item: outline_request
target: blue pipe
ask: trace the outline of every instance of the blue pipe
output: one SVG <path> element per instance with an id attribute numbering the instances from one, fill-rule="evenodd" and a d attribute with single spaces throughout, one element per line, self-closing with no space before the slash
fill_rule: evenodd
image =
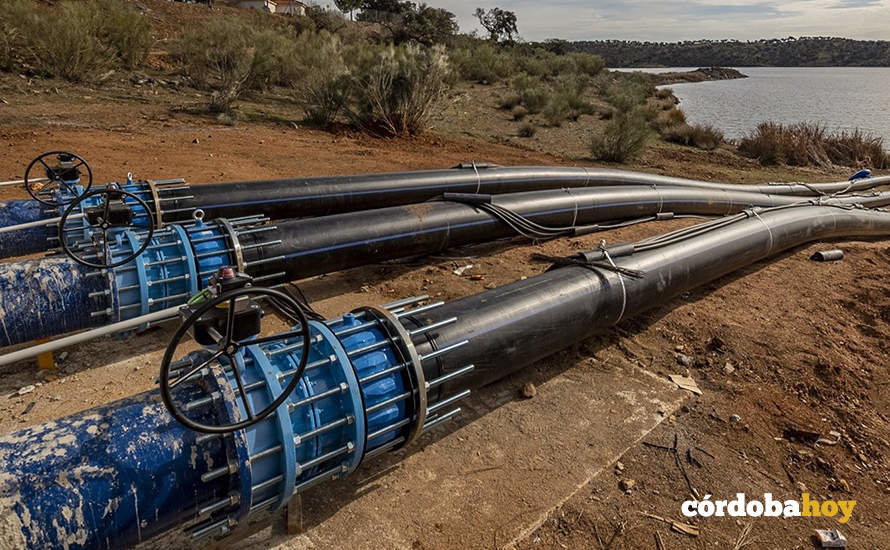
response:
<path id="1" fill-rule="evenodd" d="M 211 275 L 220 267 L 233 264 L 233 256 L 225 230 L 218 224 L 198 223 L 187 226 L 171 226 L 155 234 L 148 249 L 131 263 L 111 271 L 102 271 L 82 266 L 67 258 L 57 257 L 0 264 L 0 347 L 54 335 L 130 319 L 181 304 L 205 287 Z M 140 246 L 141 236 L 130 230 L 116 234 L 112 257 L 130 254 Z"/>
<path id="2" fill-rule="evenodd" d="M 18 257 L 43 251 L 48 248 L 47 243 L 49 239 L 57 235 L 57 228 L 51 225 L 44 225 L 14 232 L 0 233 L 0 257 Z M 46 207 L 37 201 L 29 200 L 14 200 L 10 201 L 0 202 L 0 227 L 4 227 L 34 222 L 50 218 L 49 214 L 44 211 Z"/>
<path id="3" fill-rule="evenodd" d="M 257 513 L 284 506 L 293 495 L 353 472 L 367 458 L 406 442 L 426 413 L 418 415 L 418 391 L 424 386 L 412 375 L 417 369 L 404 364 L 406 347 L 392 336 L 392 318 L 382 310 L 362 310 L 325 323 L 311 321 L 308 365 L 295 391 L 272 415 L 247 429 L 225 436 L 196 434 L 177 423 L 165 409 L 156 390 L 0 438 L 0 504 L 5 511 L 5 528 L 0 531 L 0 546 L 22 548 L 110 549 L 130 546 L 181 525 L 195 538 L 226 533 Z M 297 338 L 244 347 L 232 358 L 238 363 L 253 411 L 261 410 L 275 399 L 299 365 L 303 348 Z M 203 423 L 231 423 L 245 415 L 244 403 L 234 390 L 236 383 L 225 359 L 215 373 L 175 388 L 175 402 L 189 405 L 189 417 Z M 183 370 L 209 355 L 205 350 L 191 354 L 174 366 Z"/>

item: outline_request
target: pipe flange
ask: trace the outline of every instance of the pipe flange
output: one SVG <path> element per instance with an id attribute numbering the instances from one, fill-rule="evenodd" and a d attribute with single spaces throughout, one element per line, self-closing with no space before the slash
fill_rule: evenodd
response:
<path id="1" fill-rule="evenodd" d="M 371 315 L 388 331 L 396 347 L 404 355 L 400 359 L 411 364 L 408 370 L 409 377 L 414 385 L 415 394 L 414 405 L 416 410 L 414 421 L 409 426 L 405 441 L 398 448 L 406 446 L 417 440 L 422 433 L 426 419 L 428 402 L 425 378 L 420 357 L 416 350 L 409 332 L 393 314 L 385 309 L 372 306 L 366 306 L 355 310 L 352 313 L 366 312 Z"/>
<path id="2" fill-rule="evenodd" d="M 154 180 L 146 180 L 145 182 L 148 188 L 151 193 L 153 202 L 155 207 L 155 228 L 159 230 L 163 228 L 163 215 L 160 198 Z"/>
<path id="3" fill-rule="evenodd" d="M 224 229 L 228 234 L 230 241 L 232 244 L 234 254 L 236 262 L 237 269 L 239 272 L 246 273 L 242 247 L 237 234 L 234 228 L 229 221 L 221 217 L 220 219 L 216 220 L 218 225 Z"/>

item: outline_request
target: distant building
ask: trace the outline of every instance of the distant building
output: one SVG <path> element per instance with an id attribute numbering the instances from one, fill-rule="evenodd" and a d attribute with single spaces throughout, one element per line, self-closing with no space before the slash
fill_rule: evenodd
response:
<path id="1" fill-rule="evenodd" d="M 240 0 L 235 6 L 242 8 L 251 8 L 261 10 L 269 13 L 287 15 L 296 15 L 300 16 L 305 15 L 307 5 L 297 0 Z"/>

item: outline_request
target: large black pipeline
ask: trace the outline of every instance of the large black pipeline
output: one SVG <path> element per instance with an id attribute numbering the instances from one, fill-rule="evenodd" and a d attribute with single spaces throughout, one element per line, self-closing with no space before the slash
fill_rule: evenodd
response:
<path id="1" fill-rule="evenodd" d="M 516 234 L 513 228 L 490 213 L 461 202 L 432 201 L 427 203 L 296 220 L 257 229 L 236 230 L 231 234 L 211 226 L 199 231 L 191 229 L 157 236 L 157 242 L 132 265 L 114 269 L 114 277 L 85 269 L 72 260 L 56 258 L 0 265 L 0 347 L 129 319 L 181 304 L 203 287 L 213 270 L 222 265 L 234 265 L 265 283 L 299 279 L 381 261 L 439 252 L 454 246 L 486 242 Z M 799 197 L 677 187 L 615 186 L 584 189 L 567 189 L 492 196 L 491 203 L 541 225 L 573 227 L 588 232 L 607 228 L 598 223 L 614 220 L 668 219 L 674 215 L 726 215 L 754 206 L 769 207 L 802 201 Z M 890 204 L 890 193 L 878 193 L 864 197 L 849 197 L 835 200 L 857 202 L 872 207 Z M 127 253 L 133 244 L 126 240 L 119 246 Z M 226 245 L 227 239 L 238 240 L 237 246 Z"/>
<path id="2" fill-rule="evenodd" d="M 280 223 L 276 232 L 245 235 L 241 240 L 246 265 L 255 264 L 258 268 L 252 274 L 260 276 L 284 272 L 289 281 L 386 260 L 440 252 L 452 247 L 490 241 L 515 235 L 516 231 L 489 212 L 466 203 L 446 201 L 432 201 L 424 204 L 379 209 Z M 641 219 L 669 219 L 674 215 L 723 216 L 755 206 L 766 207 L 792 204 L 805 200 L 799 197 L 723 190 L 709 190 L 681 187 L 612 186 L 586 189 L 567 189 L 491 196 L 491 203 L 545 226 L 575 227 L 580 234 L 603 230 L 605 222 Z M 849 197 L 841 200 L 879 207 L 889 204 L 890 194 L 882 193 L 864 197 Z M 262 245 L 274 240 L 276 244 Z"/>
<path id="3" fill-rule="evenodd" d="M 885 237 L 890 235 L 890 213 L 832 206 L 802 206 L 758 211 L 724 226 L 712 224 L 695 236 L 649 240 L 638 252 L 609 260 L 617 266 L 642 273 L 642 277 L 629 277 L 610 269 L 577 266 L 557 268 L 544 274 L 437 307 L 435 303 L 409 311 L 360 309 L 330 323 L 313 325 L 318 335 L 312 348 L 313 372 L 335 377 L 324 385 L 307 370 L 306 379 L 318 383 L 318 398 L 295 393 L 292 403 L 298 409 L 321 399 L 338 413 L 324 420 L 329 441 L 323 448 L 315 423 L 312 436 L 295 443 L 306 468 L 294 468 L 294 458 L 281 459 L 281 448 L 294 448 L 294 434 L 307 429 L 306 414 L 280 414 L 244 431 L 235 431 L 230 438 L 198 436 L 167 415 L 156 391 L 0 437 L 0 498 L 4 527 L 0 532 L 0 546 L 20 548 L 118 549 L 165 532 L 184 528 L 194 537 L 224 535 L 250 519 L 254 511 L 285 504 L 291 496 L 349 474 L 371 457 L 409 441 L 408 426 L 429 427 L 454 416 L 460 409 L 444 413 L 474 388 L 497 380 L 645 310 L 662 305 L 672 297 L 775 254 L 812 241 L 849 237 Z M 195 393 L 183 396 L 207 420 L 216 414 L 221 425 L 235 419 L 232 382 L 227 382 L 221 367 L 216 375 L 184 389 Z M 267 378 L 296 363 L 302 346 L 277 343 L 267 347 L 249 346 L 240 351 L 262 365 Z M 413 341 L 411 365 L 422 364 L 422 376 L 412 392 L 411 375 L 391 349 L 408 338 Z M 411 416 L 411 396 L 418 390 L 427 397 L 424 417 Z M 388 422 L 374 415 L 387 405 L 393 415 L 386 427 L 369 432 L 373 421 Z M 355 382 L 384 376 L 396 376 L 380 387 Z M 262 390 L 270 384 L 261 377 L 255 384 Z M 378 327 L 394 327 L 402 337 Z"/>
<path id="4" fill-rule="evenodd" d="M 142 197 L 154 212 L 155 217 L 164 223 L 189 221 L 196 210 L 203 210 L 206 219 L 227 218 L 260 214 L 276 219 L 298 218 L 419 203 L 449 192 L 495 194 L 522 192 L 545 189 L 627 185 L 675 186 L 714 191 L 721 190 L 804 196 L 862 191 L 890 183 L 890 176 L 858 179 L 850 181 L 817 184 L 783 183 L 752 185 L 717 183 L 627 171 L 573 167 L 502 167 L 483 164 L 465 164 L 452 169 L 343 176 L 250 181 L 189 186 L 171 179 L 163 185 L 136 184 L 125 188 Z M 58 246 L 56 226 L 50 225 L 28 229 L 26 234 L 0 233 L 0 258 L 17 256 L 49 250 Z M 10 201 L 0 204 L 0 226 L 30 222 L 59 215 L 26 201 Z"/>
<path id="5" fill-rule="evenodd" d="M 426 342 L 417 345 L 418 353 L 423 354 L 451 342 L 468 340 L 473 344 L 455 350 L 427 366 L 426 376 L 435 379 L 472 362 L 476 368 L 453 383 L 444 384 L 430 399 L 441 398 L 465 387 L 487 384 L 606 329 L 622 320 L 663 304 L 673 297 L 725 275 L 794 247 L 815 241 L 851 237 L 885 237 L 890 234 L 890 213 L 879 211 L 848 210 L 824 206 L 803 206 L 749 214 L 742 219 L 692 237 L 667 239 L 674 244 L 652 246 L 642 243 L 636 249 L 645 251 L 611 259 L 617 267 L 643 273 L 640 278 L 623 275 L 612 270 L 586 266 L 559 267 L 535 277 L 452 302 L 416 317 L 416 326 L 424 326 L 457 316 L 460 322 L 442 328 Z M 592 255 L 603 257 L 599 250 Z"/>

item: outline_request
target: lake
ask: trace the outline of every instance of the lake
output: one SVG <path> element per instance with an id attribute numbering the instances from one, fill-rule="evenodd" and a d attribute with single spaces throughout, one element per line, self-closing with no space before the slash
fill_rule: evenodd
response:
<path id="1" fill-rule="evenodd" d="M 671 86 L 690 122 L 710 124 L 722 130 L 727 138 L 737 138 L 755 128 L 758 123 L 769 120 L 785 123 L 808 121 L 822 122 L 831 130 L 859 128 L 884 138 L 886 147 L 890 150 L 890 68 L 862 68 L 856 67 L 818 68 L 735 67 L 750 78 L 734 80 L 676 84 Z M 647 72 L 663 72 L 669 69 L 638 69 Z M 678 68 L 670 70 L 692 70 L 695 68 Z"/>

